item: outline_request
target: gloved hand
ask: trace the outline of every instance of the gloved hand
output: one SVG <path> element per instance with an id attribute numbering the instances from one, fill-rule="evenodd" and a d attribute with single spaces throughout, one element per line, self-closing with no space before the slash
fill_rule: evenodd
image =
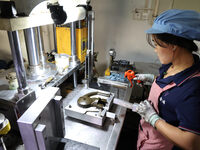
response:
<path id="1" fill-rule="evenodd" d="M 140 102 L 140 103 L 137 107 L 135 111 L 147 122 L 151 124 L 154 128 L 155 126 L 155 124 L 157 120 L 161 119 L 156 112 L 153 107 L 148 100 L 147 100 Z"/>
<path id="2" fill-rule="evenodd" d="M 144 82 L 149 82 L 153 83 L 155 76 L 152 74 L 135 74 L 136 77 L 132 80 L 140 80 Z"/>

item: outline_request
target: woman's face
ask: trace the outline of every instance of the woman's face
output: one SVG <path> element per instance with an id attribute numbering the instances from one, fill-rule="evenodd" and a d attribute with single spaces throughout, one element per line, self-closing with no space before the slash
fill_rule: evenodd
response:
<path id="1" fill-rule="evenodd" d="M 161 63 L 162 64 L 168 64 L 172 62 L 174 56 L 174 52 L 171 47 L 172 46 L 168 45 L 167 44 L 162 42 L 162 45 L 164 45 L 164 47 L 159 46 L 154 40 L 153 40 L 155 47 L 154 51 L 156 52 Z M 159 43 L 161 42 L 160 40 Z"/>

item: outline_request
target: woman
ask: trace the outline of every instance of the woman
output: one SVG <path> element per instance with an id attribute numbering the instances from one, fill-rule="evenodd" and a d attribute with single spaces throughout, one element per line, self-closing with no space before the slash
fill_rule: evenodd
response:
<path id="1" fill-rule="evenodd" d="M 157 54 L 162 65 L 159 70 L 160 74 L 153 83 L 151 89 L 148 100 L 141 102 L 136 110 L 143 118 L 140 122 L 139 132 L 137 145 L 137 149 L 148 150 L 193 149 L 196 150 L 200 149 L 200 75 L 200 64 L 199 57 L 192 53 L 197 51 L 198 49 L 197 45 L 192 40 L 200 40 L 200 13 L 189 10 L 175 10 L 174 9 L 166 11 L 156 18 L 151 29 L 147 30 L 147 38 L 150 45 L 154 47 Z M 138 74 L 135 80 L 153 80 L 153 75 L 149 74 Z"/>

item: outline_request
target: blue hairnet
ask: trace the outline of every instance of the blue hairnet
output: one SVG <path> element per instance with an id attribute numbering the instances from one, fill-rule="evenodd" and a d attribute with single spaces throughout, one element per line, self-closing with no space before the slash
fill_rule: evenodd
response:
<path id="1" fill-rule="evenodd" d="M 196 40 L 200 41 L 200 13 L 197 12 L 192 10 L 183 10 L 172 9 L 168 10 L 159 15 L 154 21 L 154 23 L 150 29 L 145 32 L 148 34 L 154 34 L 167 33 L 182 37 L 191 40 Z"/>

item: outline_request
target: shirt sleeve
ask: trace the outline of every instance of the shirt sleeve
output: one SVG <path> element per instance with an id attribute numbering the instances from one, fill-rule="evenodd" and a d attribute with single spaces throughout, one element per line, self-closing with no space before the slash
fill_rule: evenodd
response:
<path id="1" fill-rule="evenodd" d="M 193 133 L 198 134 L 200 135 L 200 90 L 195 90 L 197 91 L 193 91 L 193 93 L 185 98 L 185 100 L 179 104 L 178 105 L 176 109 L 177 116 L 179 121 L 179 128 Z"/>

